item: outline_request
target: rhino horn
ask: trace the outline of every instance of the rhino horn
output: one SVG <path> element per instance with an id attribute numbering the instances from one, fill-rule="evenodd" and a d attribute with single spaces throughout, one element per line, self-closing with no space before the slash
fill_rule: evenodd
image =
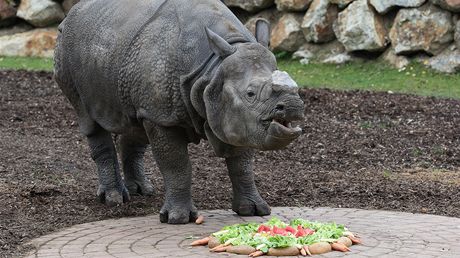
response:
<path id="1" fill-rule="evenodd" d="M 284 91 L 296 93 L 298 92 L 298 86 L 296 82 L 289 76 L 287 72 L 277 70 L 272 73 L 272 82 L 273 90 L 276 91 Z"/>

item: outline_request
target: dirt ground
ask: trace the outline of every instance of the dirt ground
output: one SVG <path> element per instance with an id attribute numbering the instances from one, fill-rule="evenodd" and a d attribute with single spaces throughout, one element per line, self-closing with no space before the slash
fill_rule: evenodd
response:
<path id="1" fill-rule="evenodd" d="M 306 102 L 306 118 L 302 125 L 306 133 L 285 150 L 257 153 L 255 170 L 257 184 L 263 197 L 273 206 L 346 207 L 408 211 L 460 217 L 460 101 L 394 94 L 353 91 L 346 92 L 308 89 L 301 92 Z M 157 187 L 158 195 L 153 197 L 133 197 L 131 202 L 120 207 L 108 208 L 96 202 L 97 180 L 95 166 L 90 158 L 85 139 L 79 134 L 73 111 L 53 81 L 51 74 L 46 72 L 0 71 L 0 257 L 18 256 L 27 251 L 26 242 L 32 238 L 76 224 L 110 218 L 145 215 L 158 212 L 163 200 L 163 184 L 160 174 L 149 152 L 146 158 L 147 173 Z M 199 209 L 231 208 L 231 187 L 222 159 L 216 158 L 206 142 L 191 146 L 190 150 L 193 167 L 193 197 Z"/>

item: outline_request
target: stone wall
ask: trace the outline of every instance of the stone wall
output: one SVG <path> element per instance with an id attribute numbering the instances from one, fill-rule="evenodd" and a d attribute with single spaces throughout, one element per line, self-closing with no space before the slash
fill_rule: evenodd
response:
<path id="1" fill-rule="evenodd" d="M 318 62 L 338 64 L 366 59 L 382 60 L 398 68 L 403 68 L 412 60 L 418 61 L 438 71 L 452 73 L 460 71 L 460 0 L 223 0 L 232 10 L 250 29 L 254 28 L 255 19 L 261 17 L 271 21 L 272 27 L 271 48 L 275 51 L 283 51 L 290 52 L 303 63 Z M 0 0 L 0 55 L 15 56 L 51 56 L 56 36 L 56 25 L 78 0 Z"/>

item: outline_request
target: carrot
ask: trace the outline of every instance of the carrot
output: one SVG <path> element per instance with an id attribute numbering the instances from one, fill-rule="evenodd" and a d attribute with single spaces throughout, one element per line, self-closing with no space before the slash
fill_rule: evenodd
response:
<path id="1" fill-rule="evenodd" d="M 189 245 L 193 246 L 198 246 L 207 245 L 210 239 L 210 237 L 205 237 L 205 238 L 194 241 Z"/>
<path id="2" fill-rule="evenodd" d="M 354 236 L 347 236 L 352 242 L 354 244 L 361 244 L 362 242 L 360 239 Z"/>
<path id="3" fill-rule="evenodd" d="M 308 256 L 311 256 L 312 255 L 309 249 L 308 245 L 304 245 L 303 248 L 306 252 Z"/>
<path id="4" fill-rule="evenodd" d="M 229 246 L 224 245 L 220 245 L 212 249 L 209 250 L 212 252 L 225 252 Z"/>
<path id="5" fill-rule="evenodd" d="M 198 224 L 202 224 L 204 220 L 204 216 L 203 215 L 199 215 L 196 220 L 195 223 Z"/>
<path id="6" fill-rule="evenodd" d="M 331 246 L 332 250 L 340 251 L 343 252 L 347 252 L 351 250 L 345 245 L 340 243 L 334 242 L 336 243 L 332 243 Z"/>
<path id="7" fill-rule="evenodd" d="M 307 256 L 306 250 L 302 247 L 300 250 L 300 254 L 303 256 Z"/>
<path id="8" fill-rule="evenodd" d="M 254 252 L 250 254 L 249 253 L 249 257 L 258 257 L 263 255 L 265 254 L 261 251 L 256 251 Z"/>
<path id="9" fill-rule="evenodd" d="M 225 247 L 225 245 L 224 244 L 220 244 L 210 249 L 210 251 L 214 251 L 215 250 L 223 248 L 221 247 Z"/>

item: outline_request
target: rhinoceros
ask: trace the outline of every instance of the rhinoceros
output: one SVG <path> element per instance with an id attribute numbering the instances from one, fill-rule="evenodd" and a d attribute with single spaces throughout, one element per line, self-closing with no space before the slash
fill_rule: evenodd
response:
<path id="1" fill-rule="evenodd" d="M 277 70 L 276 59 L 269 49 L 270 28 L 268 22 L 262 19 L 257 21 L 254 36 L 220 0 L 83 0 L 74 6 L 60 25 L 55 54 L 55 80 L 76 111 L 80 130 L 87 138 L 92 158 L 96 163 L 99 181 L 98 199 L 108 205 L 118 205 L 129 200 L 131 194 L 153 195 L 154 187 L 144 173 L 143 156 L 149 143 L 165 184 L 165 201 L 160 211 L 160 221 L 175 224 L 192 222 L 198 215 L 191 197 L 191 166 L 188 154 L 188 145 L 206 138 L 218 157 L 225 158 L 233 190 L 232 208 L 238 215 L 269 215 L 270 208 L 260 195 L 254 182 L 253 159 L 255 150 L 273 150 L 285 147 L 300 135 L 302 130 L 290 122 L 303 119 L 304 104 L 299 95 L 297 85 L 287 73 Z M 117 149 L 120 156 L 122 167 L 118 164 Z M 116 148 L 112 135 L 117 135 Z"/>

